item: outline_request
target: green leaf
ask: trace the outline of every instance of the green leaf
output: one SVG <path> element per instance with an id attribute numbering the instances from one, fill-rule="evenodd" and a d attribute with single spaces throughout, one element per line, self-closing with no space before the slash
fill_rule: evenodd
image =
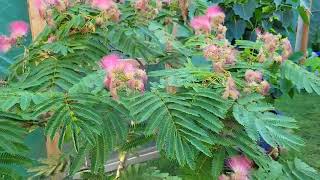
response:
<path id="1" fill-rule="evenodd" d="M 264 96 L 261 95 L 256 93 L 254 93 L 247 96 L 243 96 L 245 97 L 239 99 L 238 102 L 239 104 L 244 105 L 248 104 L 252 102 L 257 101 L 264 99 Z"/>
<path id="2" fill-rule="evenodd" d="M 228 28 L 229 28 L 227 32 L 227 38 L 228 36 L 230 40 L 235 39 L 240 39 L 244 33 L 246 28 L 246 21 L 241 19 L 237 20 L 238 19 L 233 19 L 232 21 L 228 21 L 227 24 Z"/>
<path id="3" fill-rule="evenodd" d="M 29 107 L 31 102 L 32 94 L 27 93 L 23 93 L 20 98 L 20 106 L 23 111 L 24 111 Z"/>
<path id="4" fill-rule="evenodd" d="M 106 72 L 103 70 L 99 70 L 101 71 L 98 71 L 88 75 L 80 80 L 79 83 L 73 85 L 69 90 L 70 93 L 75 93 L 79 92 L 84 93 L 96 93 L 104 89 L 104 85 L 103 83 L 105 76 Z"/>
<path id="5" fill-rule="evenodd" d="M 225 149 L 221 148 L 223 149 L 218 149 L 218 151 L 214 153 L 212 161 L 212 166 L 211 173 L 214 179 L 218 179 L 221 174 L 222 170 L 223 170 L 225 157 L 225 155 L 226 157 L 225 152 L 226 154 Z"/>
<path id="6" fill-rule="evenodd" d="M 313 72 L 317 70 L 320 71 L 320 58 L 318 57 L 313 58 L 307 59 L 306 63 L 305 61 L 305 66 L 310 67 L 311 67 L 311 68 Z"/>
<path id="7" fill-rule="evenodd" d="M 285 61 L 281 68 L 281 71 L 282 77 L 287 79 L 288 80 L 289 80 L 295 85 L 298 90 L 303 89 L 304 89 L 309 93 L 315 92 L 316 94 L 320 95 L 320 78 L 313 73 L 308 71 L 305 69 L 290 61 Z"/>
<path id="8" fill-rule="evenodd" d="M 7 152 L 0 152 L 0 159 L 1 165 L 30 165 L 32 164 L 31 159 L 28 158 L 18 154 L 11 154 Z"/>
<path id="9" fill-rule="evenodd" d="M 85 143 L 83 147 L 81 147 L 75 158 L 71 162 L 69 175 L 73 175 L 80 169 L 84 162 L 87 151 L 88 153 L 89 148 L 89 144 L 87 143 Z"/>
<path id="10" fill-rule="evenodd" d="M 42 47 L 43 50 L 51 52 L 63 54 L 61 55 L 66 56 L 68 54 L 68 50 L 69 50 L 65 43 L 66 42 L 60 41 L 56 41 L 58 42 L 49 43 L 43 46 Z"/>
<path id="11" fill-rule="evenodd" d="M 301 160 L 297 158 L 294 159 L 294 164 L 297 169 L 304 174 L 310 178 L 315 179 L 317 179 L 320 175 L 315 169 L 311 167 L 307 164 Z"/>
<path id="12" fill-rule="evenodd" d="M 276 5 L 277 8 L 282 2 L 282 0 L 274 0 L 274 2 Z"/>
<path id="13" fill-rule="evenodd" d="M 249 1 L 244 4 L 236 3 L 233 5 L 233 9 L 235 14 L 240 16 L 243 19 L 249 21 L 258 5 L 257 4 L 255 0 L 247 0 Z"/>
<path id="14" fill-rule="evenodd" d="M 46 127 L 46 134 L 50 136 L 51 139 L 53 139 L 58 130 L 58 129 L 61 125 L 65 123 L 67 116 L 68 111 L 63 108 L 65 107 L 61 106 L 54 115 L 50 118 L 48 123 Z"/>
<path id="15" fill-rule="evenodd" d="M 233 115 L 239 124 L 243 125 L 248 135 L 252 140 L 257 141 L 261 137 L 269 144 L 274 147 L 278 146 L 295 149 L 298 149 L 298 147 L 303 145 L 303 141 L 295 135 L 288 133 L 286 129 L 292 129 L 297 128 L 294 120 L 285 116 L 277 115 L 268 111 L 275 109 L 272 106 L 262 101 L 264 99 L 257 98 L 257 95 L 247 95 L 250 97 L 244 97 L 239 100 L 239 104 L 234 105 L 233 110 Z"/>
<path id="16" fill-rule="evenodd" d="M 218 119 L 214 117 L 215 119 L 206 120 L 201 118 L 199 113 L 192 109 L 192 104 L 189 103 L 190 96 L 185 94 L 182 95 L 178 94 L 171 94 L 159 92 L 151 92 L 132 98 L 129 106 L 133 116 L 139 123 L 142 119 L 147 125 L 146 134 L 157 133 L 157 144 L 159 148 L 164 150 L 169 158 L 176 158 L 181 165 L 187 164 L 192 166 L 194 163 L 194 151 L 200 151 L 211 157 L 211 153 L 206 144 L 213 144 L 213 142 L 206 131 L 213 128 L 207 126 L 214 124 L 221 129 L 222 125 L 211 121 L 218 121 Z M 211 97 L 215 101 L 217 101 L 215 95 L 207 94 L 203 94 Z M 203 125 L 201 127 L 195 122 L 199 122 Z M 196 95 L 195 91 L 193 95 Z"/>
<path id="17" fill-rule="evenodd" d="M 278 17 L 278 19 L 282 24 L 283 27 L 287 28 L 291 26 L 292 26 L 293 22 L 294 19 L 292 18 L 294 15 L 294 14 L 293 10 L 279 10 L 275 12 L 274 11 L 274 15 Z"/>
<path id="18" fill-rule="evenodd" d="M 295 52 L 291 55 L 290 56 L 288 59 L 296 63 L 297 63 L 304 57 L 304 53 L 299 51 L 300 52 Z"/>

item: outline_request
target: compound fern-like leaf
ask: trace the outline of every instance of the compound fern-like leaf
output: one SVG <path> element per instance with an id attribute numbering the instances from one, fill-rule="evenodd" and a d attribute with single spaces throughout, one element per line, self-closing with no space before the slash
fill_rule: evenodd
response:
<path id="1" fill-rule="evenodd" d="M 262 101 L 262 97 L 256 94 L 251 95 L 247 95 L 250 97 L 245 97 L 239 100 L 237 104 L 234 105 L 233 110 L 233 115 L 239 124 L 243 125 L 250 138 L 255 141 L 259 140 L 261 136 L 266 142 L 274 147 L 279 146 L 289 148 L 296 149 L 300 146 L 303 145 L 303 141 L 298 137 L 288 132 L 287 129 L 293 129 L 297 128 L 296 121 L 291 118 L 273 113 L 274 108 L 270 105 Z"/>

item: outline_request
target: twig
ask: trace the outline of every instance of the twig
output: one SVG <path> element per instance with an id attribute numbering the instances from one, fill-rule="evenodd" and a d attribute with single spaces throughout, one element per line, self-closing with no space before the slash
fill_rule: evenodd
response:
<path id="1" fill-rule="evenodd" d="M 121 170 L 124 168 L 127 157 L 126 159 L 127 155 L 127 153 L 125 152 L 120 152 L 119 155 L 119 161 L 120 161 L 118 166 L 116 174 L 116 178 L 114 179 L 119 179 L 121 174 Z"/>

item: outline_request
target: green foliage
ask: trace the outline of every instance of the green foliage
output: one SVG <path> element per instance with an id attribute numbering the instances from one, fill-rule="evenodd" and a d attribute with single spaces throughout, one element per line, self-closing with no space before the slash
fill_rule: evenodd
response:
<path id="1" fill-rule="evenodd" d="M 100 169 L 104 167 L 104 164 L 108 157 L 111 152 L 121 145 L 125 143 L 127 136 L 129 126 L 129 120 L 127 117 L 128 112 L 123 105 L 119 104 L 108 97 L 105 97 L 106 99 L 94 109 L 90 109 L 93 111 L 89 113 L 87 107 L 86 110 L 82 108 L 84 114 L 85 112 L 88 116 L 91 113 L 98 113 L 96 117 L 101 119 L 101 123 L 98 128 L 89 128 L 96 131 L 97 129 L 101 130 L 95 134 L 88 134 L 93 137 L 92 144 L 88 144 L 89 139 L 83 143 L 77 143 L 81 144 L 75 157 L 71 164 L 70 171 L 71 176 L 78 171 L 84 161 L 84 158 L 88 153 L 91 160 L 91 169 L 93 173 L 98 173 Z M 80 132 L 81 139 L 88 139 L 82 136 L 84 132 Z"/>
<path id="2" fill-rule="evenodd" d="M 258 4 L 257 3 L 255 0 L 247 0 L 249 1 L 245 4 L 234 4 L 233 9 L 235 14 L 239 16 L 243 19 L 249 21 L 252 16 L 253 18 L 253 14 Z"/>
<path id="3" fill-rule="evenodd" d="M 58 94 L 53 96 L 48 100 L 39 104 L 36 108 L 32 116 L 36 117 L 42 114 L 47 113 L 51 111 L 55 111 L 55 113 L 51 115 L 48 121 L 46 129 L 46 134 L 48 134 L 52 139 L 60 126 L 64 129 L 67 127 L 71 128 L 74 136 L 78 136 L 76 135 L 79 134 L 79 130 L 81 130 L 81 134 L 91 143 L 93 143 L 95 134 L 99 134 L 100 131 L 98 130 L 102 122 L 101 118 L 97 115 L 93 109 L 89 108 L 83 108 L 82 103 L 88 103 L 93 106 L 97 104 L 98 100 L 94 99 L 94 97 L 90 95 L 82 94 L 77 94 L 77 96 Z M 94 131 L 88 127 L 95 129 Z"/>
<path id="4" fill-rule="evenodd" d="M 260 169 L 253 173 L 253 175 L 252 179 L 268 179 L 273 180 L 284 179 L 288 179 L 309 180 L 314 180 L 318 179 L 319 175 L 317 171 L 308 165 L 304 162 L 297 158 L 293 159 L 295 160 L 286 160 L 281 164 L 277 162 L 273 162 L 273 164 L 271 164 L 269 169 L 265 169 L 265 170 Z"/>
<path id="5" fill-rule="evenodd" d="M 78 152 L 74 158 L 74 159 L 75 160 L 71 161 L 70 170 L 69 174 L 72 175 L 74 175 L 78 170 L 79 172 L 79 170 L 84 163 L 87 153 L 88 155 L 89 149 L 89 144 L 84 144 L 78 151 Z"/>
<path id="6" fill-rule="evenodd" d="M 319 26 L 316 25 L 320 23 L 320 2 L 318 1 L 313 1 L 311 12 L 312 14 L 310 24 L 309 42 L 309 43 L 314 51 L 319 52 L 320 50 L 320 35 Z"/>
<path id="7" fill-rule="evenodd" d="M 255 28 L 262 28 L 267 31 L 271 31 L 280 32 L 284 35 L 288 36 L 293 34 L 296 27 L 297 21 L 297 16 L 300 15 L 306 23 L 310 23 L 306 15 L 307 10 L 309 7 L 307 1 L 303 0 L 288 1 L 280 0 L 267 0 L 263 1 L 255 0 L 224 0 L 226 1 L 218 0 L 211 0 L 211 2 L 216 3 L 223 7 L 226 13 L 227 21 L 225 23 L 229 31 L 227 33 L 229 40 L 238 39 L 255 39 Z"/>
<path id="8" fill-rule="evenodd" d="M 320 58 L 318 57 L 313 57 L 315 58 L 307 59 L 307 60 L 305 64 L 306 67 L 310 67 L 313 72 L 316 71 L 318 71 L 319 73 L 320 69 Z"/>
<path id="9" fill-rule="evenodd" d="M 222 171 L 223 171 L 225 155 L 226 154 L 225 149 L 221 149 L 213 155 L 212 165 L 212 169 L 211 171 L 212 177 L 216 179 L 220 176 Z"/>
<path id="10" fill-rule="evenodd" d="M 108 33 L 108 38 L 111 44 L 111 46 L 132 58 L 137 58 L 135 59 L 141 58 L 148 61 L 155 61 L 154 57 L 161 56 L 163 53 L 163 47 L 160 43 L 158 39 L 153 32 L 146 28 L 141 27 L 139 28 L 126 28 L 122 26 L 115 26 L 115 27 L 111 29 L 109 35 Z M 146 43 L 145 39 L 149 39 L 148 43 Z"/>
<path id="11" fill-rule="evenodd" d="M 61 178 L 63 176 L 63 172 L 65 172 L 66 168 L 68 168 L 68 160 L 62 157 L 59 158 L 55 157 L 51 157 L 51 158 L 40 160 L 39 161 L 39 165 L 33 167 L 28 169 L 29 174 L 30 173 L 34 173 L 31 178 L 44 178 L 52 176 L 56 176 L 57 178 L 58 174 Z"/>
<path id="12" fill-rule="evenodd" d="M 23 168 L 28 167 L 32 164 L 32 160 L 20 154 L 14 154 L 6 152 L 0 151 L 0 178 L 3 179 L 14 180 L 18 179 L 22 179 L 23 175 L 21 173 L 17 172 L 16 173 L 16 168 L 25 169 Z"/>
<path id="13" fill-rule="evenodd" d="M 155 167 L 150 167 L 145 164 L 137 164 L 139 165 L 134 165 L 130 166 L 124 171 L 119 179 L 122 180 L 138 180 L 142 179 L 155 180 L 179 180 L 182 179 L 176 176 L 170 176 L 169 173 L 164 173 L 159 170 Z"/>
<path id="14" fill-rule="evenodd" d="M 15 153 L 19 151 L 25 152 L 27 149 L 25 145 L 23 143 L 23 137 L 26 133 L 25 128 L 24 130 L 21 126 L 21 122 L 19 125 L 19 121 L 23 121 L 23 119 L 19 116 L 15 114 L 1 111 L 0 118 L 0 135 L 1 139 L 0 144 L 0 151 Z"/>
<path id="15" fill-rule="evenodd" d="M 1 137 L 0 144 L 0 179 L 22 179 L 22 174 L 16 172 L 16 168 L 24 169 L 32 164 L 32 160 L 26 157 L 25 154 L 29 149 L 24 145 L 24 137 L 26 133 L 25 129 L 21 128 L 21 123 L 18 122 L 23 120 L 22 118 L 15 114 L 0 111 L 0 139 Z"/>
<path id="16" fill-rule="evenodd" d="M 130 109 L 134 118 L 139 122 L 147 121 L 146 132 L 147 134 L 158 133 L 157 146 L 165 151 L 168 157 L 177 159 L 181 165 L 187 164 L 192 167 L 194 166 L 194 162 L 195 154 L 192 145 L 197 150 L 202 152 L 211 157 L 210 151 L 207 145 L 213 144 L 209 134 L 203 127 L 209 127 L 213 132 L 218 132 L 222 129 L 223 125 L 219 120 L 219 117 L 224 117 L 228 109 L 229 105 L 216 94 L 205 90 L 197 91 L 186 93 L 180 95 L 176 94 L 171 94 L 159 92 L 152 92 L 137 96 L 131 99 Z M 206 105 L 201 103 L 208 103 L 209 105 L 213 105 L 210 111 L 205 111 Z M 194 111 L 195 106 L 199 108 L 199 111 Z M 216 102 L 215 104 L 211 102 Z"/>
<path id="17" fill-rule="evenodd" d="M 317 171 L 308 165 L 304 162 L 297 158 L 296 158 L 292 161 L 287 161 L 284 167 L 286 175 L 290 177 L 300 179 L 317 179 L 320 175 Z"/>
<path id="18" fill-rule="evenodd" d="M 104 89 L 104 85 L 103 82 L 106 72 L 102 70 L 100 70 L 87 75 L 87 76 L 82 78 L 79 82 L 79 83 L 73 85 L 69 90 L 70 93 L 78 93 L 76 92 L 83 93 L 90 93 L 95 94 L 102 91 Z"/>
<path id="19" fill-rule="evenodd" d="M 235 19 L 229 23 L 228 26 L 231 30 L 227 33 L 229 37 L 231 37 L 237 39 L 241 38 L 244 35 L 246 27 L 246 22 L 244 20 L 240 19 L 239 20 Z"/>
<path id="20" fill-rule="evenodd" d="M 190 170 L 190 177 L 201 174 L 215 179 L 224 172 L 224 160 L 241 152 L 255 162 L 262 171 L 267 171 L 274 161 L 255 143 L 262 137 L 270 146 L 297 150 L 303 143 L 299 138 L 287 131 L 296 128 L 295 119 L 274 114 L 275 108 L 263 96 L 253 93 L 236 100 L 231 100 L 221 97 L 228 83 L 227 79 L 232 76 L 236 81 L 239 92 L 245 87 L 244 71 L 248 69 L 261 70 L 276 88 L 281 79 L 279 67 L 281 66 L 282 78 L 289 80 L 299 89 L 320 94 L 320 81 L 318 77 L 290 61 L 283 64 L 269 63 L 262 64 L 256 63 L 256 52 L 264 44 L 245 41 L 235 41 L 239 49 L 245 49 L 238 58 L 236 66 L 226 66 L 226 71 L 221 73 L 213 71 L 211 62 L 199 67 L 190 62 L 194 56 L 202 55 L 203 48 L 210 42 L 224 45 L 224 41 L 215 40 L 213 35 L 192 35 L 191 31 L 182 15 L 179 2 L 175 1 L 172 6 L 163 8 L 158 14 L 139 13 L 129 2 L 118 5 L 122 12 L 121 20 L 112 23 L 107 15 L 84 4 L 77 3 L 63 13 L 53 10 L 55 27 L 47 27 L 35 41 L 11 68 L 6 87 L 0 87 L 0 138 L 0 148 L 4 162 L 12 162 L 22 164 L 23 158 L 15 155 L 23 147 L 21 138 L 25 133 L 18 127 L 22 125 L 29 126 L 45 127 L 45 134 L 51 138 L 59 134 L 59 148 L 65 152 L 65 159 L 52 160 L 43 160 L 40 166 L 31 170 L 37 176 L 44 177 L 53 175 L 63 171 L 68 179 L 80 171 L 90 171 L 83 174 L 87 178 L 105 179 L 110 177 L 104 173 L 104 165 L 111 152 L 125 153 L 133 151 L 151 141 L 156 141 L 157 148 L 169 159 Z M 150 70 L 153 64 L 169 66 L 173 68 L 149 72 L 151 89 L 143 93 L 139 93 L 132 89 L 128 90 L 124 88 L 117 91 L 119 98 L 113 99 L 104 83 L 106 75 L 118 75 L 115 71 L 107 72 L 99 67 L 99 60 L 104 56 L 115 52 L 124 58 L 132 58 L 138 61 L 142 69 Z M 270 6 L 258 3 L 254 0 L 247 1 L 223 1 L 224 8 L 234 10 L 226 13 L 229 18 L 227 24 L 232 22 L 231 35 L 237 38 L 259 26 L 277 12 L 278 18 L 283 19 L 290 13 L 295 5 L 280 1 L 276 1 Z M 180 179 L 155 169 L 141 165 L 130 167 L 122 171 L 119 179 Z M 205 13 L 208 3 L 203 0 L 192 1 L 189 7 L 188 18 Z M 295 161 L 293 165 L 284 163 L 283 167 L 289 167 L 290 173 L 304 171 L 310 175 L 313 171 L 300 161 Z M 49 44 L 48 39 L 53 36 L 57 39 Z M 90 161 L 90 167 L 82 167 L 86 161 Z M 71 143 L 75 148 L 64 148 Z M 185 32 L 176 36 L 175 31 Z M 290 24 L 282 24 L 287 30 Z M 156 5 L 154 0 L 152 7 Z"/>
<path id="21" fill-rule="evenodd" d="M 290 134 L 283 128 L 292 129 L 297 128 L 296 124 L 294 119 L 284 116 L 277 115 L 269 111 L 274 110 L 274 107 L 262 101 L 263 97 L 259 95 L 253 94 L 243 98 L 239 100 L 237 104 L 233 108 L 233 114 L 235 118 L 245 129 L 251 139 L 257 141 L 261 137 L 269 144 L 274 147 L 278 146 L 295 149 L 303 144 L 302 140 L 296 136 Z"/>
<path id="22" fill-rule="evenodd" d="M 17 87 L 34 91 L 46 91 L 50 90 L 59 91 L 66 91 L 75 84 L 79 82 L 81 78 L 90 73 L 97 68 L 97 61 L 108 52 L 106 47 L 107 45 L 105 41 L 107 37 L 100 29 L 91 33 L 82 33 L 81 31 L 76 33 L 70 33 L 71 29 L 82 29 L 84 32 L 93 23 L 89 21 L 84 22 L 83 17 L 77 15 L 80 14 L 84 15 L 93 14 L 89 9 L 85 9 L 86 6 L 75 6 L 68 13 L 58 16 L 56 16 L 55 21 L 57 29 L 47 27 L 39 36 L 35 42 L 31 45 L 27 54 L 19 58 L 17 63 L 12 66 L 12 71 L 15 73 L 11 73 L 9 77 L 10 82 L 15 82 Z M 55 37 L 60 39 L 50 43 L 45 43 L 49 37 Z"/>
<path id="23" fill-rule="evenodd" d="M 315 92 L 316 94 L 320 95 L 320 78 L 313 73 L 308 71 L 305 69 L 290 61 L 286 61 L 283 65 L 281 70 L 282 76 L 283 77 L 289 80 L 295 85 L 298 90 L 304 89 L 305 90 L 309 93 Z"/>

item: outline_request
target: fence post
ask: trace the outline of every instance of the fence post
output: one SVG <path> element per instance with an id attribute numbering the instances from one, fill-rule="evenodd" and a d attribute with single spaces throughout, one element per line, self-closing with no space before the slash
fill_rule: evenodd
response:
<path id="1" fill-rule="evenodd" d="M 298 21 L 298 25 L 296 35 L 295 51 L 297 52 L 300 51 L 304 53 L 304 57 L 302 61 L 300 62 L 303 64 L 307 55 L 308 42 L 309 34 L 309 24 L 304 23 L 301 17 L 299 15 Z M 312 7 L 312 0 L 310 0 L 310 8 L 309 6 L 307 10 L 307 14 L 310 24 L 310 15 Z"/>

